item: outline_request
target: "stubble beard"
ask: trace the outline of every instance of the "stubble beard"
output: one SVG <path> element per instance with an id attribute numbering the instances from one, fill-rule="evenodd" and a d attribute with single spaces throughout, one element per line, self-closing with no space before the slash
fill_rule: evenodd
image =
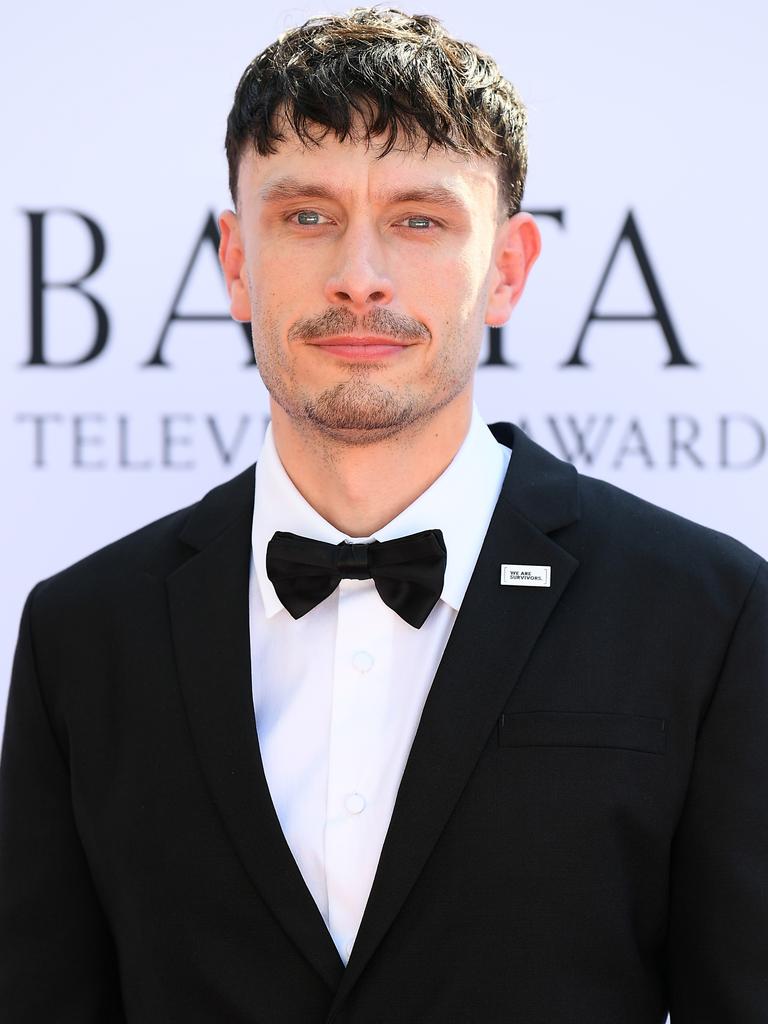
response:
<path id="1" fill-rule="evenodd" d="M 456 336 L 451 336 L 431 369 L 428 388 L 422 392 L 406 384 L 395 389 L 369 379 L 386 364 L 376 362 L 352 363 L 339 369 L 347 378 L 314 394 L 306 390 L 281 345 L 277 326 L 266 321 L 254 320 L 252 327 L 254 351 L 259 372 L 272 400 L 284 410 L 300 432 L 338 444 L 357 446 L 371 445 L 400 436 L 416 426 L 420 427 L 466 388 L 474 372 L 477 355 Z"/>

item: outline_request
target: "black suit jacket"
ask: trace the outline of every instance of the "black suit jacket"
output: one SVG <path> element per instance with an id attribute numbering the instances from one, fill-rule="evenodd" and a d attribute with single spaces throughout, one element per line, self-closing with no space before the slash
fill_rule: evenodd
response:
<path id="1" fill-rule="evenodd" d="M 283 837 L 263 774 L 252 707 L 247 590 L 254 468 L 210 492 L 202 501 L 122 539 L 33 588 L 24 610 L 11 690 L 1 769 L 0 1018 L 9 1024 L 406 1024 L 662 1024 L 670 1007 L 673 1024 L 764 1024 L 768 1019 L 768 591 L 765 563 L 744 547 L 596 480 L 582 477 L 505 423 L 491 428 L 515 452 L 475 570 L 429 695 L 404 775 L 368 904 L 349 964 L 345 970 Z M 550 588 L 499 586 L 502 562 L 552 566 Z"/>

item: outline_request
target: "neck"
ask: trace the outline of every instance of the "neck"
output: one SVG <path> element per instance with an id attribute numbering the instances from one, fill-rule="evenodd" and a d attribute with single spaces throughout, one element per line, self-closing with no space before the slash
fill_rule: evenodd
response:
<path id="1" fill-rule="evenodd" d="M 451 462 L 467 434 L 472 414 L 472 396 L 471 392 L 460 396 L 428 418 L 409 425 L 396 435 L 371 444 L 349 444 L 330 437 L 304 421 L 299 424 L 272 401 L 271 408 L 273 437 L 279 457 L 290 479 L 305 499 L 324 519 L 349 537 L 368 537 L 392 520 L 430 487 Z"/>

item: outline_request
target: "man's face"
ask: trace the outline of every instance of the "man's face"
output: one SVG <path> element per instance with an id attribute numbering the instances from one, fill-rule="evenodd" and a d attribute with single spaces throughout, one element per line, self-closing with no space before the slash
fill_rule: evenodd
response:
<path id="1" fill-rule="evenodd" d="M 317 146 L 305 147 L 289 130 L 276 153 L 263 158 L 252 151 L 241 160 L 237 214 L 223 213 L 221 255 L 236 320 L 251 320 L 257 365 L 271 397 L 299 427 L 311 425 L 334 438 L 355 444 L 376 442 L 430 416 L 462 395 L 469 396 L 485 323 L 504 323 L 521 289 L 532 255 L 520 280 L 519 257 L 514 258 L 516 285 L 509 285 L 509 243 L 517 218 L 500 221 L 496 165 L 437 150 L 395 150 L 379 159 L 380 146 L 328 136 Z M 529 232 L 536 227 L 520 214 Z"/>

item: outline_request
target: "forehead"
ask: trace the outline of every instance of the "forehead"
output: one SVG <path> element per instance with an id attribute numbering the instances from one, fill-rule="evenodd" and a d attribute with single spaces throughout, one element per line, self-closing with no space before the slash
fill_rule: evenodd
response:
<path id="1" fill-rule="evenodd" d="M 498 167 L 491 159 L 472 154 L 465 155 L 417 140 L 414 145 L 397 144 L 385 155 L 385 140 L 348 137 L 342 141 L 330 130 L 315 143 L 301 141 L 290 128 L 283 126 L 285 139 L 277 144 L 275 153 L 262 156 L 250 147 L 241 158 L 238 181 L 238 198 L 241 205 L 278 201 L 300 195 L 332 195 L 340 199 L 364 199 L 368 202 L 388 202 L 421 189 L 446 205 L 453 205 L 452 200 L 473 210 L 482 206 L 495 211 L 499 200 Z M 314 188 L 311 192 L 301 189 L 303 185 Z"/>

